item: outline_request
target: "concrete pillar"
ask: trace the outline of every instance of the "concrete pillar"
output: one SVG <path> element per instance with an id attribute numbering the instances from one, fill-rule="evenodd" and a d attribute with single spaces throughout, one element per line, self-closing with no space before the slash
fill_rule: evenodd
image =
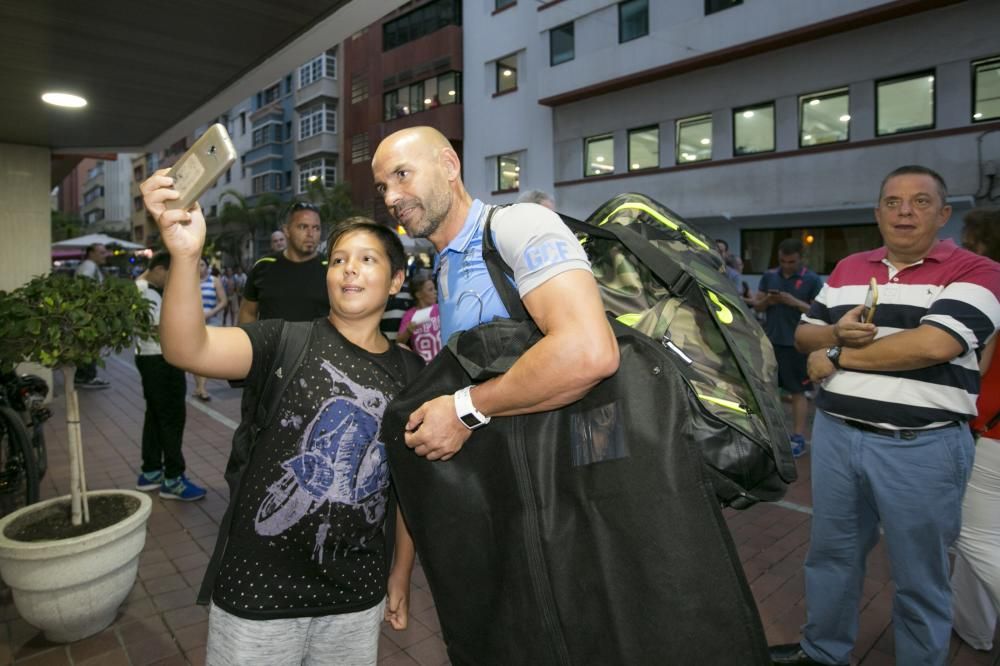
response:
<path id="1" fill-rule="evenodd" d="M 0 244 L 0 290 L 11 291 L 35 276 L 49 272 L 51 264 L 50 150 L 44 147 L 0 143 L 0 236 L 3 240 Z M 18 371 L 42 375 L 52 387 L 52 372 L 26 363 Z"/>

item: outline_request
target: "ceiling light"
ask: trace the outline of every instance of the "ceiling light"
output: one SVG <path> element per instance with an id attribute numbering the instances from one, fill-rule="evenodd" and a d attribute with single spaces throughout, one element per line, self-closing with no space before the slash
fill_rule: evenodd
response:
<path id="1" fill-rule="evenodd" d="M 455 90 L 449 90 L 448 93 L 449 96 L 455 96 L 456 94 Z"/>
<path id="2" fill-rule="evenodd" d="M 711 141 L 709 138 L 703 138 L 699 141 L 701 145 L 710 145 Z"/>
<path id="3" fill-rule="evenodd" d="M 748 119 L 753 117 L 755 113 L 751 110 L 747 110 L 742 113 L 743 117 Z"/>
<path id="4" fill-rule="evenodd" d="M 814 138 L 813 137 L 811 134 L 807 134 L 803 136 L 803 140 L 806 141 L 810 141 Z"/>
<path id="5" fill-rule="evenodd" d="M 927 82 L 932 83 L 934 82 L 934 77 L 932 76 L 928 76 L 927 78 Z"/>
<path id="6" fill-rule="evenodd" d="M 983 115 L 981 112 L 975 112 L 973 116 L 974 119 L 981 119 Z"/>
<path id="7" fill-rule="evenodd" d="M 46 92 L 41 97 L 44 102 L 56 106 L 71 108 L 80 108 L 87 105 L 87 101 L 82 97 L 68 93 L 52 92 Z"/>
<path id="8" fill-rule="evenodd" d="M 851 118 L 852 117 L 848 114 L 844 114 L 839 117 L 840 122 L 847 123 Z"/>
<path id="9" fill-rule="evenodd" d="M 425 98 L 424 100 L 424 104 L 427 105 L 431 104 L 432 102 L 433 101 L 429 98 Z"/>
<path id="10" fill-rule="evenodd" d="M 634 170 L 636 170 L 640 168 L 640 164 L 638 163 L 633 163 L 630 167 Z"/>
<path id="11" fill-rule="evenodd" d="M 595 158 L 597 162 L 603 162 L 605 158 L 604 157 L 604 156 L 599 155 Z"/>
<path id="12" fill-rule="evenodd" d="M 520 168 L 519 166 L 515 166 L 514 169 L 517 172 L 519 172 Z"/>
<path id="13" fill-rule="evenodd" d="M 316 175 L 311 175 L 307 178 L 309 182 L 313 182 L 317 181 L 319 177 Z"/>
<path id="14" fill-rule="evenodd" d="M 512 75 L 512 71 L 508 69 L 504 69 L 506 70 L 503 70 L 502 75 L 506 77 L 510 77 Z"/>
<path id="15" fill-rule="evenodd" d="M 811 106 L 815 106 L 820 104 L 820 100 L 818 99 L 813 99 L 809 101 L 809 103 Z"/>

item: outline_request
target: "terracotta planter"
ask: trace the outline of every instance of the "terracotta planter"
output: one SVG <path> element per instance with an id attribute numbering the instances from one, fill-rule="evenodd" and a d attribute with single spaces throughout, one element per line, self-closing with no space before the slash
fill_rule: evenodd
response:
<path id="1" fill-rule="evenodd" d="M 146 535 L 145 525 L 153 504 L 146 494 L 130 490 L 92 491 L 89 497 L 120 494 L 134 498 L 138 505 L 132 513 L 114 525 L 82 536 L 58 540 L 34 542 L 16 541 L 6 536 L 19 527 L 37 520 L 40 511 L 54 504 L 70 502 L 68 496 L 44 501 L 21 509 L 0 520 L 0 575 L 13 592 L 13 598 L 19 614 L 29 623 L 43 631 L 47 639 L 54 642 L 72 642 L 97 633 L 113 623 L 119 607 L 131 590 L 136 578 L 139 556 L 144 546 Z"/>

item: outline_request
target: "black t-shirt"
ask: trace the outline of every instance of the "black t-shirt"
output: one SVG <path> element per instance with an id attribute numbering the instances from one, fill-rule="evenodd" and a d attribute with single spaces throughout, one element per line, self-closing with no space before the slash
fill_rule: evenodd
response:
<path id="1" fill-rule="evenodd" d="M 260 434 L 245 471 L 239 497 L 234 499 L 232 528 L 212 596 L 215 603 L 228 612 L 249 619 L 313 616 L 362 611 L 379 603 L 386 593 L 384 521 L 389 493 L 389 474 L 385 448 L 379 433 L 384 407 L 405 384 L 404 350 L 394 347 L 384 354 L 371 354 L 348 341 L 325 319 L 314 321 L 309 348 L 279 405 L 274 424 Z M 248 382 L 264 381 L 259 374 L 272 367 L 283 322 L 271 320 L 244 325 L 255 351 Z"/>
<path id="2" fill-rule="evenodd" d="M 287 321 L 307 321 L 328 316 L 330 308 L 326 283 L 327 261 L 319 256 L 305 262 L 291 262 L 280 252 L 263 257 L 256 262 L 249 273 L 243 294 L 245 299 L 259 303 L 258 320 L 279 319 Z"/>

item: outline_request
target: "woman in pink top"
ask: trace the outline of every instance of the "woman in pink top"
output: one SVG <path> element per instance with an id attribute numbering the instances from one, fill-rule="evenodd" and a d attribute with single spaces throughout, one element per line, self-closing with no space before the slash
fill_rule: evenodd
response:
<path id="1" fill-rule="evenodd" d="M 441 349 L 441 326 L 435 282 L 430 275 L 424 274 L 412 277 L 410 284 L 410 289 L 417 304 L 405 312 L 401 321 L 397 342 L 407 345 L 427 362 L 431 361 Z"/>

